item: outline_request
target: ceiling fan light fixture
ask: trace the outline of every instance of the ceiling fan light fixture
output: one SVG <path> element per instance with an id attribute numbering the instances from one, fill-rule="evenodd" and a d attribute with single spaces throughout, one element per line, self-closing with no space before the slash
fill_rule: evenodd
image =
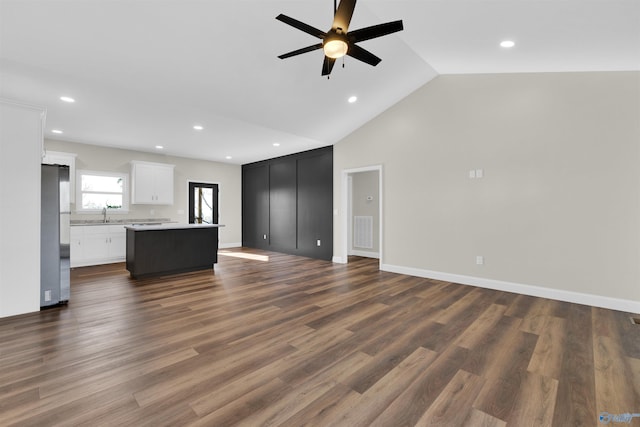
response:
<path id="1" fill-rule="evenodd" d="M 334 39 L 329 39 L 324 42 L 323 47 L 324 52 L 327 57 L 335 59 L 342 57 L 346 55 L 348 50 L 348 45 L 346 41 L 340 38 L 332 38 Z"/>

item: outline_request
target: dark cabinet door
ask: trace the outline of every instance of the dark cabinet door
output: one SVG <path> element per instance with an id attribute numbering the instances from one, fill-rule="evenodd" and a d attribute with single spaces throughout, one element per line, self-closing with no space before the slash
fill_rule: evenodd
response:
<path id="1" fill-rule="evenodd" d="M 297 239 L 299 253 L 301 255 L 330 260 L 333 252 L 332 232 L 333 212 L 333 185 L 332 152 L 312 157 L 298 159 L 298 204 Z"/>
<path id="2" fill-rule="evenodd" d="M 296 201 L 297 197 L 296 184 L 296 159 L 288 158 L 270 164 L 269 173 L 270 192 L 269 193 L 269 221 L 270 235 L 269 242 L 272 249 L 278 251 L 290 251 L 296 249 Z"/>
<path id="3" fill-rule="evenodd" d="M 243 168 L 242 193 L 242 232 L 243 246 L 268 249 L 269 227 L 269 168 L 268 164 L 263 164 L 259 166 Z"/>

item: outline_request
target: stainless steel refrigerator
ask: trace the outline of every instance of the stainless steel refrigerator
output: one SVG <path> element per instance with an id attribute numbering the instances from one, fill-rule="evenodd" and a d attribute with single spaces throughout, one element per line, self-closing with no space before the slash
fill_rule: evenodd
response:
<path id="1" fill-rule="evenodd" d="M 69 167 L 61 165 L 47 165 L 43 164 L 41 174 L 41 283 L 40 306 L 44 307 L 67 303 L 70 298 L 70 194 Z"/>

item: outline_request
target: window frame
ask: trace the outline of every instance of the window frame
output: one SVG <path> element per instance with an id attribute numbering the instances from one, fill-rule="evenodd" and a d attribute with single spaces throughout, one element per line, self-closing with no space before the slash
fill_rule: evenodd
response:
<path id="1" fill-rule="evenodd" d="M 84 193 L 105 194 L 122 194 L 122 208 L 118 209 L 112 208 L 107 208 L 107 212 L 110 214 L 125 214 L 129 212 L 129 174 L 124 172 L 97 171 L 93 170 L 76 170 L 76 213 L 87 214 L 98 214 L 102 213 L 102 209 L 84 209 L 82 206 L 82 197 Z M 82 176 L 87 175 L 122 178 L 123 180 L 123 189 L 122 193 L 112 192 L 88 191 L 82 191 Z"/>

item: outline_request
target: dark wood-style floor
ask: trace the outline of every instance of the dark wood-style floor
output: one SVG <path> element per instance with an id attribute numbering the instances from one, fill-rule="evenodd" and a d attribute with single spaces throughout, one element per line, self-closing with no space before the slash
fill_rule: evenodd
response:
<path id="1" fill-rule="evenodd" d="M 376 260 L 353 258 L 348 266 L 252 249 L 223 250 L 214 274 L 210 271 L 135 281 L 130 279 L 122 264 L 74 269 L 72 273 L 72 299 L 69 306 L 0 320 L 0 425 L 41 426 L 57 425 L 204 426 L 246 425 L 385 426 L 597 426 L 600 412 L 615 414 L 640 412 L 640 326 L 633 325 L 626 313 L 377 271 Z M 640 426 L 638 417 L 626 425 Z"/>

